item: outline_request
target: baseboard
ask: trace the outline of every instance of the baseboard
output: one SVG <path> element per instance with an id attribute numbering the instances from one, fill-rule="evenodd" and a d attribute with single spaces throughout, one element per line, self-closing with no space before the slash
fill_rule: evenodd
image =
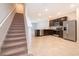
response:
<path id="1" fill-rule="evenodd" d="M 8 30 L 10 26 L 14 16 L 16 12 L 15 11 L 15 7 L 7 16 L 2 22 L 0 25 L 0 51 L 1 53 L 1 48 L 3 44 L 5 38 Z"/>

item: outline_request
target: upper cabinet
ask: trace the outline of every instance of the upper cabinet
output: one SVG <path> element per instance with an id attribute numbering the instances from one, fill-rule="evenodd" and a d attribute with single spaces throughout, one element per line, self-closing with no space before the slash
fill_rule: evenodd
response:
<path id="1" fill-rule="evenodd" d="M 63 21 L 66 21 L 67 19 L 66 15 L 65 17 L 63 17 L 55 19 L 49 21 L 49 25 L 50 27 L 53 26 L 57 26 L 58 25 L 63 26 Z"/>

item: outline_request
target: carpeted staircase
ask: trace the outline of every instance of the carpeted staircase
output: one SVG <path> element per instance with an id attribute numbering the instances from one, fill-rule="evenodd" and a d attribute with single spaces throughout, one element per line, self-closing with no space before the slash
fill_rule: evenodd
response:
<path id="1" fill-rule="evenodd" d="M 20 14 L 16 13 L 14 17 L 13 21 L 9 29 L 4 42 L 1 50 L 1 55 L 4 56 L 23 56 L 27 55 L 27 46 L 26 41 L 25 32 L 24 19 L 23 14 Z"/>

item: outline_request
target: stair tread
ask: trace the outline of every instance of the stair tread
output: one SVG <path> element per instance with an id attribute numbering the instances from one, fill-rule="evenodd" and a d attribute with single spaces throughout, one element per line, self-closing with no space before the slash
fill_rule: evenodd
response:
<path id="1" fill-rule="evenodd" d="M 14 35 L 24 35 L 26 33 L 12 33 L 8 34 L 10 33 L 7 34 L 8 36 L 11 35 L 9 36 Z"/>
<path id="2" fill-rule="evenodd" d="M 16 42 L 4 44 L 3 47 L 9 47 L 16 46 L 26 43 L 25 41 L 21 42 L 23 41 L 16 43 L 18 42 Z"/>
<path id="3" fill-rule="evenodd" d="M 26 31 L 23 30 L 9 30 L 8 33 L 22 33 Z"/>
<path id="4" fill-rule="evenodd" d="M 6 41 L 10 41 L 15 40 L 25 39 L 25 37 L 17 37 L 19 38 L 13 37 L 15 38 L 6 38 L 5 42 Z"/>
<path id="5" fill-rule="evenodd" d="M 14 26 L 16 27 L 9 27 L 12 28 L 25 28 L 23 27 L 18 27 Z"/>
<path id="6" fill-rule="evenodd" d="M 22 51 L 23 52 L 24 50 L 24 53 L 26 48 L 23 46 L 24 47 L 14 49 L 7 51 L 6 51 L 1 54 L 6 55 L 10 55 L 21 52 Z"/>
<path id="7" fill-rule="evenodd" d="M 9 43 L 19 42 L 27 40 L 25 38 L 21 38 L 21 39 L 9 40 L 6 39 L 5 42 L 5 44 L 11 44 Z"/>
<path id="8" fill-rule="evenodd" d="M 23 29 L 8 29 L 11 30 L 25 30 Z"/>
<path id="9" fill-rule="evenodd" d="M 27 51 L 27 44 L 26 39 L 25 30 L 24 19 L 23 14 L 15 14 L 14 18 L 10 27 L 7 34 L 3 44 L 1 52 L 2 54 L 0 55 L 9 56 L 14 56 L 19 55 L 17 56 L 24 55 L 22 56 L 26 55 Z"/>
<path id="10" fill-rule="evenodd" d="M 22 37 L 23 36 L 24 38 L 25 34 L 26 33 L 21 33 L 17 34 L 15 33 L 13 34 L 7 34 L 7 36 L 5 37 L 9 38 L 18 37 Z"/>
<path id="11" fill-rule="evenodd" d="M 19 33 L 17 34 L 22 33 L 26 31 L 17 31 L 19 32 L 15 31 L 17 32 L 9 31 L 8 34 L 15 33 Z"/>
<path id="12" fill-rule="evenodd" d="M 17 27 L 16 26 L 14 27 L 9 27 L 12 28 L 25 28 L 23 26 L 19 27 L 21 26 Z"/>
<path id="13" fill-rule="evenodd" d="M 25 25 L 10 25 L 13 27 L 23 27 Z"/>
<path id="14" fill-rule="evenodd" d="M 17 30 L 8 30 L 11 31 L 25 31 L 21 29 Z"/>
<path id="15" fill-rule="evenodd" d="M 22 43 L 24 44 L 17 45 L 17 46 L 5 47 L 2 48 L 3 52 L 5 52 L 13 49 L 20 48 L 24 46 L 25 48 L 27 46 L 26 43 Z"/>
<path id="16" fill-rule="evenodd" d="M 24 24 L 12 24 L 12 26 L 24 26 Z"/>

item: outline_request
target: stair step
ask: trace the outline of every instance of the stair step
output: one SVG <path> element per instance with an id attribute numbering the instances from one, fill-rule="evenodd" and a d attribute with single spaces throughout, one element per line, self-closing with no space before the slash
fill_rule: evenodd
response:
<path id="1" fill-rule="evenodd" d="M 18 19 L 16 20 L 17 19 L 13 20 L 13 24 L 15 20 L 16 21 L 20 21 L 19 22 L 24 20 L 20 19 Z"/>
<path id="2" fill-rule="evenodd" d="M 12 27 L 9 29 L 26 29 L 23 27 Z"/>
<path id="3" fill-rule="evenodd" d="M 25 25 L 23 25 L 11 25 L 11 27 L 21 27 Z"/>
<path id="4" fill-rule="evenodd" d="M 14 20 L 12 24 L 24 24 L 24 21 L 22 20 L 15 20 L 15 22 Z"/>
<path id="5" fill-rule="evenodd" d="M 8 34 L 15 33 L 19 33 L 17 34 L 22 33 L 26 31 L 19 31 L 17 32 L 8 32 Z"/>
<path id="6" fill-rule="evenodd" d="M 16 33 L 14 34 L 7 34 L 7 36 L 5 37 L 9 38 L 13 37 L 11 38 L 16 37 L 22 37 L 23 36 L 24 38 L 25 34 L 26 33 L 18 33 L 20 34 Z"/>
<path id="7" fill-rule="evenodd" d="M 13 37 L 15 38 L 6 38 L 5 41 L 14 41 L 23 39 L 27 39 L 24 37 L 17 37 L 19 38 Z"/>
<path id="8" fill-rule="evenodd" d="M 21 41 L 19 42 L 14 42 L 10 43 L 10 42 L 6 44 L 7 43 L 4 43 L 3 48 L 15 47 L 21 45 L 22 44 L 26 44 L 26 41 Z"/>
<path id="9" fill-rule="evenodd" d="M 17 42 L 26 41 L 26 39 L 24 37 L 23 39 L 19 39 L 13 40 L 7 40 L 6 38 L 5 43 L 6 44 Z"/>
<path id="10" fill-rule="evenodd" d="M 5 51 L 1 54 L 4 55 L 8 56 L 9 54 L 9 56 L 13 55 L 17 55 L 21 53 L 25 53 L 26 52 L 25 49 L 27 48 L 24 47 L 20 47 L 22 48 L 11 49 L 13 50 Z"/>
<path id="11" fill-rule="evenodd" d="M 13 21 L 12 25 L 13 24 L 24 24 L 24 21 Z"/>
<path id="12" fill-rule="evenodd" d="M 26 43 L 22 43 L 24 44 L 15 45 L 17 46 L 7 47 L 3 46 L 2 48 L 3 52 L 10 50 L 17 48 L 19 48 L 23 46 L 27 47 Z"/>
<path id="13" fill-rule="evenodd" d="M 14 25 L 25 25 L 23 24 L 11 24 Z"/>
<path id="14" fill-rule="evenodd" d="M 26 28 L 22 27 L 12 27 L 8 30 L 24 30 Z"/>
<path id="15" fill-rule="evenodd" d="M 15 27 L 9 27 L 12 28 L 24 28 L 24 26 L 20 26 L 22 27 L 18 26 L 20 27 L 13 26 Z"/>
<path id="16" fill-rule="evenodd" d="M 7 32 L 12 33 L 10 32 L 14 33 L 25 32 L 24 30 L 10 30 Z"/>
<path id="17" fill-rule="evenodd" d="M 23 24 L 11 24 L 14 25 L 25 25 Z"/>
<path id="18" fill-rule="evenodd" d="M 19 56 L 22 55 L 20 56 L 24 55 L 23 56 L 27 54 L 27 44 L 26 39 L 25 30 L 24 19 L 23 14 L 15 14 L 14 18 L 8 32 L 6 36 L 5 40 L 1 49 L 1 55 L 4 56 Z"/>
<path id="19" fill-rule="evenodd" d="M 11 50 L 12 49 L 19 48 L 25 46 L 26 47 L 27 46 L 26 43 L 22 43 L 24 44 L 21 44 L 14 46 L 7 47 L 3 46 L 2 50 L 5 51 Z"/>
<path id="20" fill-rule="evenodd" d="M 10 30 L 15 31 L 13 30 L 17 31 L 16 30 L 18 31 L 21 30 L 25 30 L 23 29 L 9 29 L 10 32 Z"/>

